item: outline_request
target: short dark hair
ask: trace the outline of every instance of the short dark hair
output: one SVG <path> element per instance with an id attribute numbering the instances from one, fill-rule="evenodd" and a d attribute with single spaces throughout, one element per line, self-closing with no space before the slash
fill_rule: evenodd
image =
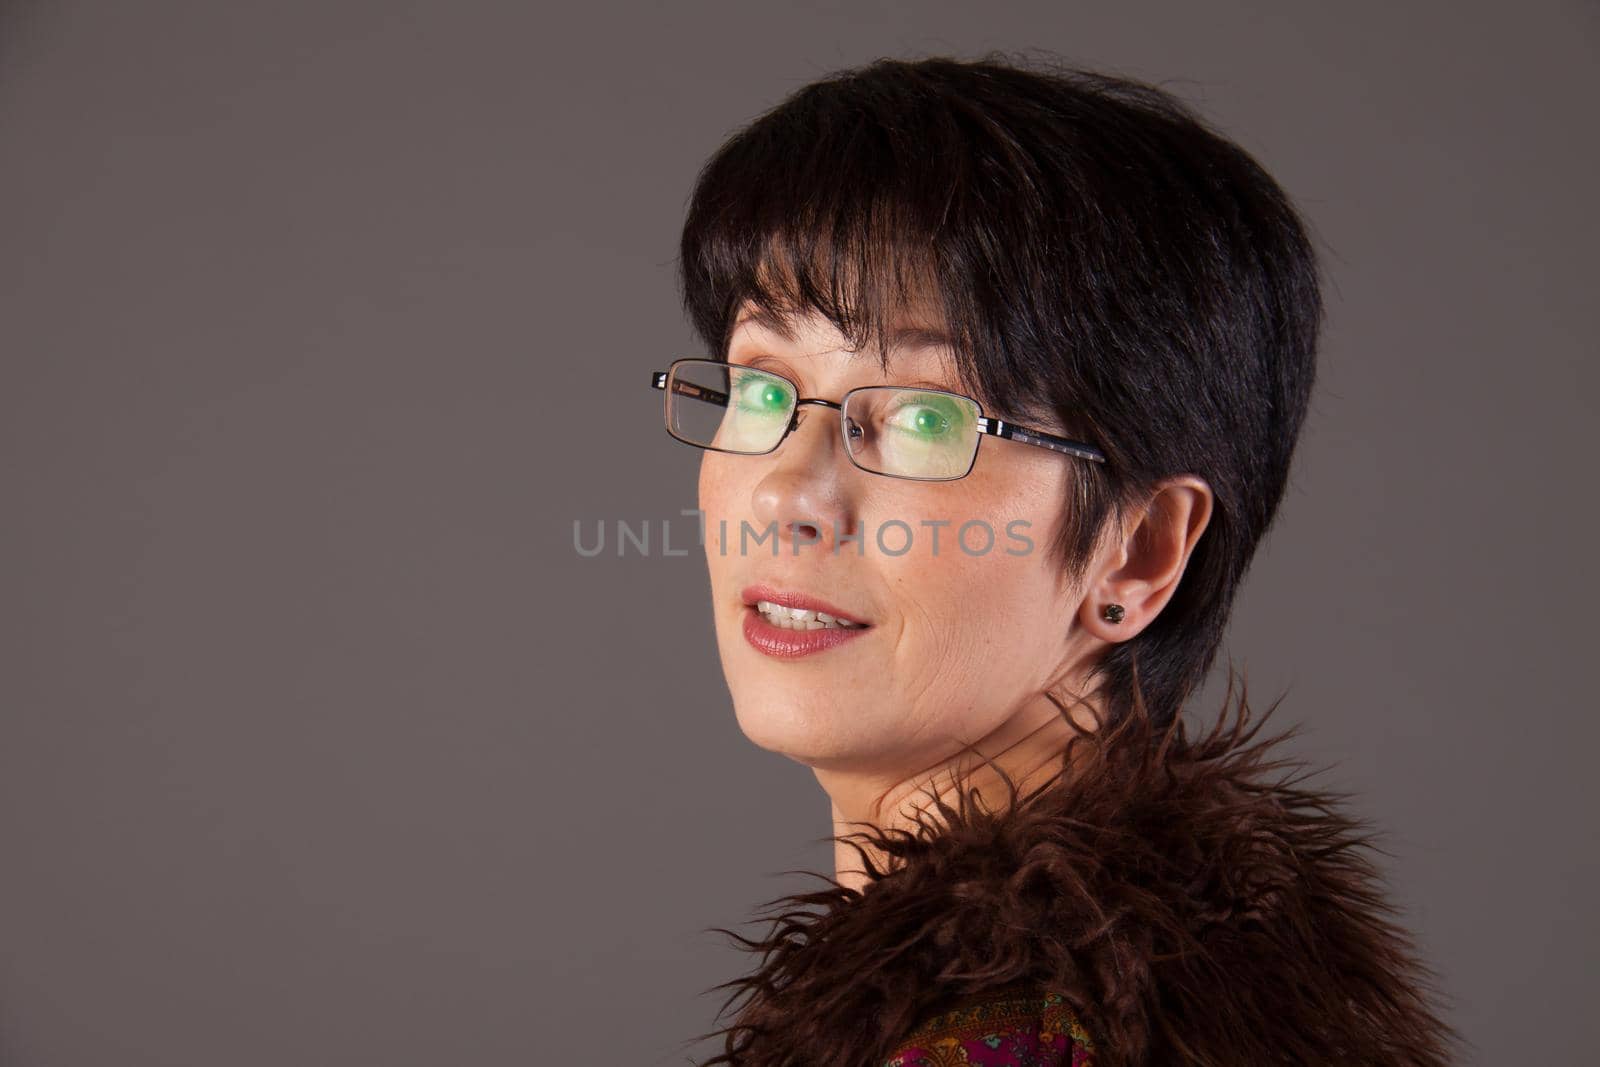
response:
<path id="1" fill-rule="evenodd" d="M 1254 159 L 1170 93 L 1142 82 L 1054 63 L 1020 62 L 993 51 L 979 59 L 880 60 L 809 83 L 735 133 L 707 161 L 697 178 L 683 231 L 679 261 L 685 309 L 705 346 L 725 359 L 736 315 L 746 301 L 776 319 L 808 309 L 826 316 L 857 350 L 881 338 L 900 310 L 919 300 L 943 315 L 964 388 L 1000 417 L 1045 417 L 1065 434 L 1100 446 L 1108 463 L 1075 463 L 1074 490 L 1050 549 L 1077 582 L 1110 517 L 1147 498 L 1157 480 L 1187 472 L 1204 478 L 1214 492 L 1214 513 L 1169 604 L 1139 635 L 1111 647 L 1093 671 L 1112 721 L 1142 701 L 1155 722 L 1169 722 L 1213 664 L 1238 585 L 1280 502 L 1311 393 L 1322 308 L 1316 259 L 1303 222 L 1283 190 Z"/>

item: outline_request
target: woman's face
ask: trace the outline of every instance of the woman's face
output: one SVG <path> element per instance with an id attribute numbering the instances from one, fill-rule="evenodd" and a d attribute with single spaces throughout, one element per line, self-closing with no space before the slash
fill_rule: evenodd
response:
<path id="1" fill-rule="evenodd" d="M 798 428 L 766 456 L 704 452 L 699 483 L 718 647 L 739 724 L 753 743 L 823 771 L 844 772 L 892 785 L 957 754 L 962 744 L 1005 732 L 1008 721 L 1059 715 L 1040 695 L 1101 645 L 1074 621 L 1082 599 L 1047 556 L 1077 460 L 1043 449 L 992 438 L 984 440 L 970 474 L 952 482 L 918 482 L 872 474 L 854 467 L 844 449 L 837 410 L 803 404 Z M 728 360 L 780 373 L 800 386 L 800 395 L 838 401 L 851 387 L 914 384 L 961 392 L 944 347 L 907 347 L 893 352 L 886 376 L 869 350 L 853 354 L 826 318 L 794 319 L 794 341 L 744 320 L 731 338 Z M 820 647 L 801 654 L 746 601 L 750 588 L 824 602 L 867 627 L 812 639 Z M 964 544 L 957 544 L 957 531 L 972 520 Z M 779 538 L 755 539 L 774 525 Z"/>

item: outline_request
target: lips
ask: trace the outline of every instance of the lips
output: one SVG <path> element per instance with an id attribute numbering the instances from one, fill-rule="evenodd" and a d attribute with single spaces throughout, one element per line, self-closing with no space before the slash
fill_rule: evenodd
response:
<path id="1" fill-rule="evenodd" d="M 870 624 L 822 599 L 790 591 L 776 590 L 766 586 L 750 586 L 741 593 L 744 601 L 743 635 L 751 646 L 768 656 L 781 659 L 795 659 L 835 648 L 872 631 Z M 756 605 L 765 605 L 775 616 L 787 611 L 778 625 Z M 818 613 L 826 618 L 821 620 L 807 618 L 805 613 Z M 793 615 L 795 611 L 802 613 L 798 620 Z"/>
<path id="2" fill-rule="evenodd" d="M 780 607 L 822 613 L 843 623 L 864 627 L 871 626 L 870 621 L 820 598 L 793 591 L 778 590 L 766 585 L 752 585 L 744 589 L 741 594 L 742 602 L 749 607 L 765 602 Z"/>

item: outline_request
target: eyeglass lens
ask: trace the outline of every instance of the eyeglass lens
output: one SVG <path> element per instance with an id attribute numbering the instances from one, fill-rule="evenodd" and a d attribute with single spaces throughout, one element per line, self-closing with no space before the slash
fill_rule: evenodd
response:
<path id="1" fill-rule="evenodd" d="M 847 394 L 841 414 L 845 444 L 853 460 L 863 469 L 893 476 L 925 480 L 948 480 L 962 477 L 971 469 L 979 440 L 977 421 L 981 412 L 975 402 L 960 395 L 933 390 L 883 386 L 856 389 Z M 753 368 L 707 360 L 684 360 L 673 365 L 666 385 L 666 419 L 672 435 L 691 444 L 728 452 L 762 454 L 777 448 L 791 424 L 797 399 L 793 385 L 784 378 Z"/>

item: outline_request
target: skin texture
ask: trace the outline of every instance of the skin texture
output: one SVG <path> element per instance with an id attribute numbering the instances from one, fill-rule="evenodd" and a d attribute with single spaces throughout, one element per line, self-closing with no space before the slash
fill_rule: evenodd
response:
<path id="1" fill-rule="evenodd" d="M 956 482 L 916 482 L 859 471 L 843 449 L 837 411 L 806 404 L 798 428 L 766 456 L 703 452 L 699 493 L 719 653 L 739 724 L 751 742 L 811 767 L 830 802 L 836 835 L 871 825 L 909 827 L 935 791 L 949 797 L 952 770 L 967 774 L 992 807 L 1004 801 L 1004 783 L 965 743 L 1004 768 L 1025 789 L 1059 771 L 1066 741 L 1075 732 L 1045 693 L 1056 694 L 1082 728 L 1093 729 L 1100 713 L 1085 678 L 1110 643 L 1135 636 L 1168 602 L 1211 512 L 1211 490 L 1193 475 L 1170 480 L 1102 538 L 1083 586 L 1074 589 L 1045 551 L 1067 498 L 1073 457 L 992 437 L 983 441 L 972 472 Z M 793 341 L 742 317 L 729 342 L 728 361 L 775 371 L 801 385 L 801 395 L 838 401 L 846 389 L 868 385 L 922 385 L 962 392 L 947 350 L 940 346 L 896 348 L 885 376 L 873 351 L 853 352 L 825 317 L 792 318 Z M 873 628 L 838 647 L 796 659 L 775 659 L 753 648 L 743 636 L 742 589 L 756 583 L 819 597 Z M 963 522 L 981 519 L 997 534 L 994 547 L 980 556 L 961 551 L 954 536 Z M 897 556 L 880 551 L 875 532 L 892 519 L 912 527 L 910 550 Z M 854 847 L 836 845 L 837 878 L 857 889 L 867 881 Z M 782 543 L 740 546 L 741 521 L 758 530 L 776 522 Z M 835 530 L 865 534 L 865 548 L 836 543 Z M 1100 613 L 1108 602 L 1124 605 L 1123 622 L 1111 624 Z M 892 550 L 906 544 L 905 530 L 890 528 L 883 539 Z M 1005 534 L 1016 519 L 1033 549 Z M 984 542 L 976 527 L 966 543 L 976 552 Z M 933 522 L 943 521 L 935 554 Z"/>

